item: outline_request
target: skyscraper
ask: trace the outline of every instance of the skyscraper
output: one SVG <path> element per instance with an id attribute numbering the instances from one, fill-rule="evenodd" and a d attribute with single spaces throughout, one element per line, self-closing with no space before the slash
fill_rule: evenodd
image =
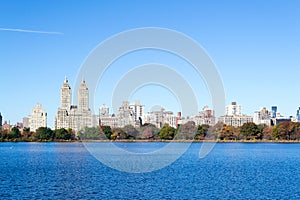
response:
<path id="1" fill-rule="evenodd" d="M 272 118 L 276 118 L 277 108 L 277 106 L 272 106 L 271 109 L 272 111 L 271 116 Z"/>
<path id="2" fill-rule="evenodd" d="M 88 88 L 85 81 L 83 80 L 78 90 L 78 106 L 76 105 L 71 105 L 71 88 L 69 84 L 67 79 L 65 78 L 64 82 L 61 88 L 61 98 L 60 107 L 57 112 L 55 119 L 55 129 L 66 128 L 70 128 L 74 130 L 76 132 L 86 127 L 91 127 L 92 125 L 92 116 L 91 112 L 89 108 L 89 93 Z"/>
<path id="3" fill-rule="evenodd" d="M 60 104 L 60 108 L 63 109 L 70 109 L 71 103 L 71 88 L 68 82 L 67 78 L 65 78 L 64 82 L 61 88 Z"/>
<path id="4" fill-rule="evenodd" d="M 80 85 L 78 92 L 78 107 L 79 111 L 88 111 L 89 109 L 89 93 L 88 89 L 84 80 L 83 80 L 81 84 Z"/>

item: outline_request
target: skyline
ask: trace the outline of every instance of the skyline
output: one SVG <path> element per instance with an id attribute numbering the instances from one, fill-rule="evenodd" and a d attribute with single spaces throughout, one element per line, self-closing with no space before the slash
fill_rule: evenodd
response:
<path id="1" fill-rule="evenodd" d="M 265 106 L 261 106 L 259 109 L 252 111 L 252 114 L 247 114 L 243 112 L 242 106 L 236 102 L 231 102 L 231 104 L 226 105 L 224 114 L 219 116 L 211 115 L 217 120 L 213 124 L 223 121 L 220 117 L 233 116 L 238 116 L 251 117 L 251 123 L 255 117 L 255 113 L 260 112 L 269 112 L 269 116 L 274 118 L 281 119 L 299 120 L 299 112 L 300 108 L 298 106 L 297 115 L 291 115 L 285 116 L 281 115 L 280 108 L 279 111 L 277 105 L 272 105 L 270 109 Z M 156 105 L 149 109 L 145 104 L 141 103 L 139 99 L 135 99 L 134 101 L 122 100 L 122 105 L 119 105 L 117 110 L 120 110 L 124 103 L 129 103 L 129 105 L 141 105 L 147 108 L 145 114 L 150 114 L 153 112 L 163 110 L 167 112 L 171 112 L 173 116 L 178 116 L 178 115 L 182 116 L 182 119 L 194 121 L 194 117 L 202 115 L 200 113 L 207 110 L 211 110 L 213 114 L 215 112 L 206 105 L 202 106 L 202 109 L 196 110 L 194 115 L 181 115 L 181 111 L 168 110 L 164 107 L 160 105 Z M 97 105 L 97 112 L 90 112 L 88 105 L 89 100 L 83 97 L 82 96 L 80 102 L 75 102 L 72 95 L 64 98 L 69 98 L 70 102 L 62 97 L 60 99 L 60 106 L 65 106 L 65 102 L 69 102 L 67 107 L 63 108 L 63 109 L 82 108 L 80 107 L 85 106 L 85 110 L 89 111 L 91 117 L 95 115 L 95 116 L 101 117 L 101 107 L 106 107 L 108 112 L 106 113 L 105 117 L 112 116 L 119 116 L 120 112 L 116 112 L 111 113 L 111 109 L 104 103 L 100 105 Z M 82 89 L 89 91 L 88 87 L 85 80 L 82 80 L 81 83 L 80 88 L 78 92 L 82 95 L 85 95 L 82 93 Z M 69 94 L 72 94 L 72 89 L 69 84 L 67 77 L 65 77 L 61 90 L 66 87 L 70 90 Z M 30 121 L 30 114 L 26 116 L 21 120 L 16 123 L 24 123 L 24 118 Z M 41 108 L 42 105 L 38 102 L 34 108 L 32 108 L 32 112 L 38 108 Z M 3 120 L 5 124 L 15 126 L 4 118 Z M 48 127 L 54 128 L 48 125 L 47 121 L 50 119 L 46 117 L 43 123 L 47 124 L 47 128 Z M 43 110 L 37 112 L 44 112 L 47 117 L 47 111 Z M 88 92 L 83 91 L 89 97 Z M 58 110 L 57 114 L 62 108 L 60 107 Z M 256 124 L 260 124 L 262 122 L 255 122 Z M 232 106 L 236 106 L 236 108 L 232 108 Z M 95 128 L 95 125 L 90 126 Z M 70 113 L 72 111 L 66 111 Z M 93 125 L 92 119 L 90 119 Z M 83 83 L 83 88 L 81 87 Z M 63 92 L 66 93 L 66 91 Z M 276 111 L 273 110 L 276 109 Z M 36 113 L 36 111 L 33 112 Z"/>
<path id="2" fill-rule="evenodd" d="M 223 80 L 226 96 L 226 105 L 232 101 L 236 101 L 243 106 L 243 113 L 250 115 L 261 107 L 277 105 L 283 116 L 295 115 L 299 104 L 300 95 L 297 91 L 298 75 L 300 63 L 298 56 L 300 52 L 300 15 L 297 9 L 300 3 L 296 1 L 281 2 L 277 1 L 226 2 L 218 1 L 191 1 L 183 3 L 179 1 L 168 2 L 150 1 L 130 1 L 124 4 L 119 1 L 101 2 L 93 1 L 76 3 L 45 1 L 41 2 L 27 1 L 1 1 L 0 6 L 0 16 L 2 20 L 0 26 L 0 35 L 1 41 L 0 56 L 2 95 L 0 102 L 0 111 L 5 119 L 9 120 L 14 124 L 30 114 L 32 109 L 39 101 L 48 113 L 48 123 L 52 128 L 55 113 L 59 105 L 59 91 L 64 75 L 69 78 L 72 88 L 82 63 L 95 46 L 107 38 L 120 32 L 134 28 L 147 27 L 160 27 L 172 29 L 184 33 L 201 44 L 215 63 Z M 100 82 L 95 93 L 95 107 L 105 103 L 110 107 L 110 98 L 116 82 L 127 71 L 135 66 L 145 63 L 154 62 L 164 63 L 171 66 L 189 81 L 195 92 L 200 110 L 202 106 L 207 105 L 212 108 L 209 95 L 202 79 L 194 75 L 188 64 L 173 55 L 163 52 L 147 50 L 142 52 L 135 52 L 125 56 L 115 62 Z M 132 95 L 130 102 L 137 98 L 150 107 L 159 103 L 168 110 L 176 111 L 180 108 L 172 92 L 158 86 L 147 86 Z M 51 32 L 64 34 L 46 34 L 6 31 L 2 29 L 11 29 L 30 30 L 40 32 Z M 158 92 L 161 95 L 152 95 Z"/>

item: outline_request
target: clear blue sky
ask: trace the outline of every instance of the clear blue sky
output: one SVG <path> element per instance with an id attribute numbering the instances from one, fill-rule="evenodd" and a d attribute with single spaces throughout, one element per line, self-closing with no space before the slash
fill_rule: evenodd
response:
<path id="1" fill-rule="evenodd" d="M 125 30 L 143 27 L 162 27 L 176 30 L 190 36 L 203 46 L 215 63 L 222 77 L 226 93 L 226 102 L 236 101 L 243 106 L 243 113 L 252 115 L 254 111 L 265 105 L 268 109 L 273 105 L 278 105 L 280 113 L 287 116 L 294 115 L 300 103 L 299 81 L 300 63 L 300 1 L 210 1 L 175 1 L 147 0 L 109 1 L 60 1 L 2 0 L 0 4 L 0 53 L 1 87 L 0 110 L 5 120 L 10 120 L 13 125 L 29 114 L 38 101 L 48 111 L 48 124 L 52 128 L 55 114 L 59 105 L 60 88 L 66 75 L 72 86 L 82 63 L 92 49 L 102 41 L 111 36 Z M 105 83 L 100 84 L 95 96 L 96 108 L 103 103 L 110 104 L 110 94 L 113 83 L 121 73 L 120 66 L 132 66 L 155 61 L 177 66 L 177 70 L 183 73 L 185 77 L 190 77 L 191 84 L 196 92 L 199 103 L 199 109 L 210 102 L 207 91 L 203 91 L 203 83 L 188 70 L 183 70 L 179 67 L 185 65 L 181 61 L 167 54 L 162 56 L 157 52 L 146 51 L 142 54 L 137 53 L 117 62 L 111 72 L 107 71 L 107 77 L 103 79 Z M 144 88 L 133 95 L 132 100 L 139 98 L 150 110 L 151 105 L 159 104 L 175 112 L 178 108 L 178 104 L 173 96 L 165 90 L 154 86 Z M 58 32 L 63 34 L 32 33 L 6 30 L 9 29 L 18 29 L 51 32 Z M 159 99 L 155 93 L 162 94 Z"/>

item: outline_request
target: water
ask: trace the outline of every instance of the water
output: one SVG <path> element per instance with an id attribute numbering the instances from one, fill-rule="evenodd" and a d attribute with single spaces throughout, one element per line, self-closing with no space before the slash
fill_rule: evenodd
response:
<path id="1" fill-rule="evenodd" d="M 239 143 L 217 144 L 212 152 L 202 160 L 197 157 L 201 144 L 197 143 L 192 144 L 189 150 L 173 164 L 161 170 L 142 174 L 131 174 L 114 170 L 102 164 L 87 151 L 81 143 L 0 143 L 0 199 L 7 199 L 300 199 L 300 144 L 247 144 Z M 166 145 L 163 143 L 120 143 L 121 147 L 129 150 L 142 149 L 147 153 L 147 149 L 152 149 Z"/>

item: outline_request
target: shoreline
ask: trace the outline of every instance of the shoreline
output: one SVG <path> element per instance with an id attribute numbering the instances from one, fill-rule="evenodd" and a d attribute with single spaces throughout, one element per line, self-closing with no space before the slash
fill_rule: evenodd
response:
<path id="1" fill-rule="evenodd" d="M 300 143 L 300 140 L 74 140 L 70 141 L 0 141 L 0 143 L 10 143 L 8 142 L 15 143 L 86 143 L 136 143 L 185 143 L 276 143 L 291 144 L 295 144 Z"/>

